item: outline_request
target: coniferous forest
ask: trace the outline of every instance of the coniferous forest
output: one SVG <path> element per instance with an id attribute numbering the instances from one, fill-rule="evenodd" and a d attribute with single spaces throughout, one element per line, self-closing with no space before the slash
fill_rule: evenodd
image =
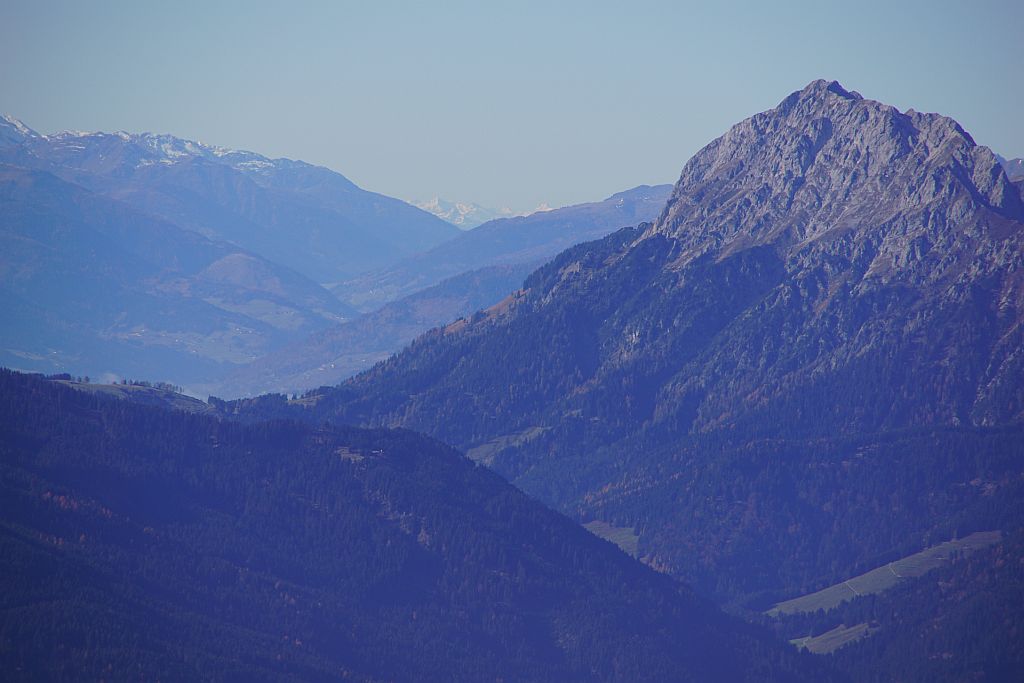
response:
<path id="1" fill-rule="evenodd" d="M 368 430 L 277 421 L 245 424 L 83 392 L 50 380 L 4 371 L 0 374 L 4 584 L 0 629 L 0 664 L 7 680 L 121 679 L 168 680 L 651 680 L 820 680 L 834 676 L 827 667 L 778 643 L 767 630 L 727 616 L 685 587 L 639 563 L 508 485 L 501 478 L 436 441 L 405 431 Z"/>

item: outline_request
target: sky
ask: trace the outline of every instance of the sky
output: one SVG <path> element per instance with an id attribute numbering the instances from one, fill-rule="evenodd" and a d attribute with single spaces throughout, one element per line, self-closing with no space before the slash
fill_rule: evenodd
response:
<path id="1" fill-rule="evenodd" d="M 11 114 L 44 134 L 63 130 L 152 131 L 324 165 L 342 173 L 364 188 L 405 199 L 444 198 L 524 211 L 545 202 L 555 206 L 596 200 L 637 185 L 674 182 L 687 158 L 736 122 L 770 107 L 816 78 L 838 79 L 846 88 L 902 108 L 954 116 L 979 142 L 1008 157 L 1024 156 L 1024 76 L 1020 61 L 1024 15 L 1023 1 L 817 2 L 529 2 L 213 2 L 63 2 L 0 0 L 0 112 Z"/>

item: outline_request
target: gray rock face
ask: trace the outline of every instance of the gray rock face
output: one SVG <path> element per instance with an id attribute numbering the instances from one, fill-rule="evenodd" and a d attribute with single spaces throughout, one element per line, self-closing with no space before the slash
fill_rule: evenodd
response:
<path id="1" fill-rule="evenodd" d="M 798 301 L 802 311 L 791 319 L 790 350 L 814 339 L 820 350 L 810 352 L 792 371 L 776 377 L 778 385 L 827 372 L 885 346 L 904 343 L 916 331 L 950 329 L 950 311 L 988 315 L 992 336 L 969 349 L 958 344 L 930 348 L 928 356 L 941 367 L 940 356 L 957 348 L 962 355 L 959 381 L 970 381 L 970 405 L 936 407 L 947 421 L 991 424 L 1021 417 L 1021 396 L 1003 402 L 993 397 L 1021 380 L 1019 327 L 1024 307 L 1021 271 L 1023 207 L 1020 194 L 991 150 L 978 145 L 954 120 L 934 114 L 904 112 L 845 90 L 836 82 L 816 81 L 770 110 L 743 121 L 689 160 L 660 219 L 640 240 L 659 234 L 672 240 L 670 269 L 682 269 L 703 255 L 720 260 L 753 248 L 766 247 L 782 260 L 785 274 L 766 306 Z M 739 384 L 756 385 L 737 376 Z"/>
<path id="2" fill-rule="evenodd" d="M 844 90 L 838 84 L 817 81 L 782 102 L 778 108 L 749 118 L 703 149 L 687 163 L 666 208 L 653 230 L 676 239 L 683 261 L 706 251 L 730 253 L 749 246 L 772 245 L 795 257 L 828 253 L 853 254 L 856 242 L 877 241 L 870 271 L 886 276 L 907 277 L 913 272 L 935 280 L 949 274 L 944 268 L 935 273 L 936 262 L 924 256 L 930 251 L 960 251 L 974 241 L 986 241 L 999 230 L 1000 218 L 1020 221 L 1024 216 L 1021 200 L 991 150 L 978 146 L 954 120 L 934 114 L 905 113 Z M 922 257 L 902 258 L 911 242 Z"/>

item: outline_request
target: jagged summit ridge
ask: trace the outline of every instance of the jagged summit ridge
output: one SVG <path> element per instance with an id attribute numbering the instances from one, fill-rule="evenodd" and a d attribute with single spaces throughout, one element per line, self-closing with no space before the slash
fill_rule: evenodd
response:
<path id="1" fill-rule="evenodd" d="M 862 239 L 902 232 L 936 243 L 950 226 L 974 235 L 989 227 L 991 213 L 1016 221 L 1024 220 L 1021 198 L 990 149 L 978 145 L 953 118 L 910 111 L 905 112 L 844 89 L 839 83 L 819 80 L 785 98 L 777 107 L 744 120 L 700 151 L 686 164 L 668 205 L 651 232 L 676 238 L 684 259 L 708 252 L 769 244 L 788 250 L 825 238 L 837 239 L 852 232 Z M 893 220 L 903 227 L 894 231 Z"/>
<path id="2" fill-rule="evenodd" d="M 830 94 L 851 100 L 863 100 L 864 98 L 859 92 L 846 90 L 839 82 L 835 80 L 817 79 L 808 84 L 805 88 L 790 95 L 784 103 L 789 100 L 798 100 L 812 98 L 816 98 Z"/>
<path id="3" fill-rule="evenodd" d="M 63 147 L 73 154 L 75 150 L 82 150 L 83 154 L 90 152 L 94 147 L 119 146 L 124 148 L 125 162 L 139 168 L 154 164 L 172 164 L 199 159 L 228 165 L 238 170 L 252 172 L 264 172 L 275 168 L 304 164 L 287 159 L 271 159 L 255 152 L 227 148 L 175 136 L 170 134 L 149 132 L 133 133 L 122 131 L 112 132 L 63 131 L 41 137 L 54 146 Z"/>
<path id="4" fill-rule="evenodd" d="M 113 132 L 66 130 L 50 134 L 40 134 L 15 117 L 3 114 L 0 118 L 0 146 L 11 147 L 25 145 L 32 156 L 44 158 L 59 157 L 62 163 L 79 169 L 95 165 L 98 157 L 103 157 L 105 164 L 115 163 L 124 170 L 139 169 L 154 165 L 170 166 L 184 162 L 208 162 L 227 166 L 251 175 L 266 175 L 282 171 L 326 170 L 307 163 L 286 158 L 270 158 L 255 152 L 218 146 L 165 133 L 117 131 Z M 345 186 L 354 187 L 349 180 L 344 179 Z M 333 172 L 338 179 L 344 177 Z"/>
<path id="5" fill-rule="evenodd" d="M 19 144 L 27 139 L 39 137 L 38 133 L 30 128 L 20 120 L 8 114 L 2 114 L 0 117 L 0 145 Z"/>

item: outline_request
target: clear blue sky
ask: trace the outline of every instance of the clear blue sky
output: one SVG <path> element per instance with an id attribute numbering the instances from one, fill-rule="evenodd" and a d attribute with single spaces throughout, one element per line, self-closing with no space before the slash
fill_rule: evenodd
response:
<path id="1" fill-rule="evenodd" d="M 445 197 L 525 210 L 543 201 L 558 205 L 596 199 L 640 183 L 673 182 L 689 156 L 736 121 L 777 104 L 787 94 L 822 76 L 898 107 L 940 112 L 957 118 L 979 141 L 1008 156 L 1024 156 L 1023 1 L 979 2 L 597 2 L 300 2 L 61 2 L 0 0 L 0 108 L 45 133 L 64 129 L 154 131 L 327 165 L 366 188 L 405 198 Z"/>

